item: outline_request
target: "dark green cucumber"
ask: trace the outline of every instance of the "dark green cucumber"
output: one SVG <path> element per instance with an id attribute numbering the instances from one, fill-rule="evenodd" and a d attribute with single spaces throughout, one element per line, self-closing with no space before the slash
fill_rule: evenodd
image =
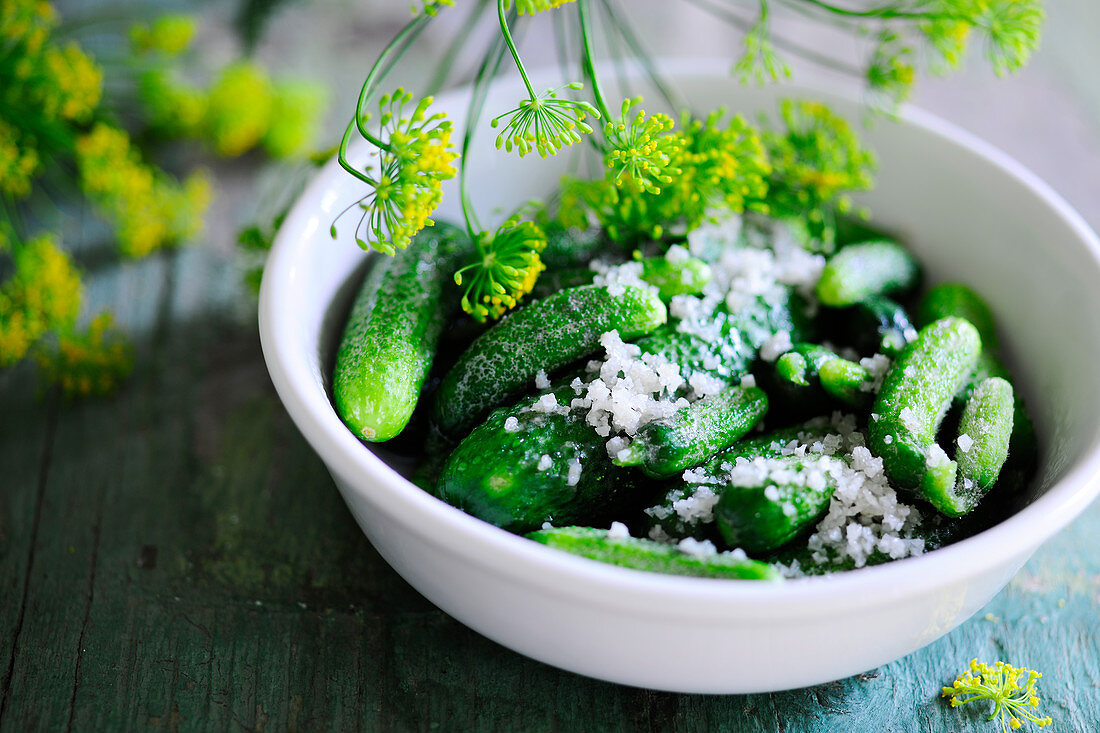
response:
<path id="1" fill-rule="evenodd" d="M 965 404 L 980 383 L 989 378 L 996 377 L 1006 380 L 1015 387 L 1013 378 L 996 354 L 998 339 L 995 322 L 990 308 L 976 292 L 965 285 L 954 283 L 946 283 L 935 287 L 922 300 L 918 313 L 922 323 L 949 316 L 961 317 L 971 321 L 980 332 L 983 342 L 983 350 L 969 380 L 956 396 L 956 404 Z M 1019 489 L 1033 476 L 1038 460 L 1038 438 L 1019 390 L 1014 389 L 1013 429 L 1007 462 L 1004 468 L 1004 478 Z"/>
<path id="2" fill-rule="evenodd" d="M 949 515 L 957 510 L 953 499 L 957 468 L 935 441 L 938 428 L 954 396 L 966 381 L 981 352 L 981 341 L 977 330 L 966 320 L 952 317 L 939 320 L 922 329 L 914 342 L 905 349 L 888 372 L 872 409 L 873 418 L 869 423 L 870 448 L 875 455 L 882 457 L 885 470 L 890 479 L 902 488 L 919 493 L 940 511 Z"/>
<path id="3" fill-rule="evenodd" d="M 827 510 L 837 484 L 832 474 L 819 466 L 809 470 L 801 458 L 790 456 L 778 458 L 759 458 L 767 474 L 763 479 L 749 483 L 727 485 L 722 492 L 715 509 L 715 523 L 726 544 L 753 553 L 764 553 L 778 549 L 811 528 Z"/>
<path id="4" fill-rule="evenodd" d="M 829 320 L 834 323 L 831 329 L 834 341 L 853 347 L 862 354 L 870 355 L 878 352 L 894 359 L 915 336 L 917 332 L 905 308 L 894 300 L 884 296 L 871 296 L 850 307 L 828 314 Z"/>
<path id="5" fill-rule="evenodd" d="M 605 440 L 598 437 L 581 416 L 551 412 L 536 412 L 531 409 L 541 396 L 532 396 L 511 407 L 497 410 L 460 442 L 445 463 L 435 492 L 438 497 L 476 517 L 513 532 L 522 533 L 538 528 L 546 521 L 561 524 L 582 524 L 596 521 L 616 504 L 616 497 L 627 488 L 628 482 L 612 464 L 605 447 Z M 559 404 L 567 405 L 574 395 L 573 389 L 563 388 L 554 393 Z"/>
<path id="6" fill-rule="evenodd" d="M 700 463 L 736 442 L 761 420 L 767 412 L 768 402 L 764 392 L 754 387 L 734 386 L 682 408 L 667 419 L 651 422 L 640 429 L 629 446 L 621 451 L 613 461 L 620 466 L 639 466 L 646 475 L 656 478 L 667 478 Z"/>
<path id="7" fill-rule="evenodd" d="M 445 298 L 453 273 L 453 262 L 471 245 L 463 230 L 441 223 L 418 234 L 406 249 L 400 250 L 391 258 L 377 257 L 354 301 L 337 355 L 333 381 L 333 397 L 338 414 L 357 437 L 370 441 L 385 441 L 399 434 L 410 419 L 431 366 L 440 334 L 449 314 L 454 310 L 452 299 Z"/>
<path id="8" fill-rule="evenodd" d="M 919 280 L 920 271 L 917 262 L 905 248 L 891 240 L 881 239 L 849 245 L 843 248 L 828 260 L 816 288 L 818 299 L 824 304 L 831 307 L 842 307 L 849 306 L 873 296 L 902 292 L 913 288 Z"/>
<path id="9" fill-rule="evenodd" d="M 981 337 L 984 351 L 993 352 L 998 346 L 998 339 L 992 312 L 984 300 L 973 290 L 965 285 L 957 283 L 943 283 L 932 288 L 922 299 L 918 309 L 918 319 L 921 327 L 942 318 L 953 316 L 966 319 L 977 329 Z"/>
<path id="10" fill-rule="evenodd" d="M 756 580 L 781 580 L 781 573 L 767 563 L 749 559 L 738 553 L 717 553 L 706 555 L 690 554 L 674 546 L 637 538 L 613 536 L 606 530 L 583 527 L 564 527 L 537 531 L 529 534 L 528 538 L 554 548 L 591 559 L 629 568 L 659 573 L 699 577 Z"/>
<path id="11" fill-rule="evenodd" d="M 591 524 L 616 503 L 616 497 L 629 490 L 630 473 L 614 467 L 606 449 L 607 438 L 599 436 L 580 414 L 536 413 L 530 409 L 541 396 L 530 396 L 512 407 L 499 409 L 461 441 L 446 463 L 435 493 L 445 500 L 489 522 L 518 531 L 537 528 L 544 520 L 560 524 Z M 733 385 L 747 370 L 769 324 L 776 330 L 794 328 L 788 308 L 763 302 L 758 309 L 747 309 L 736 317 L 721 308 L 697 325 L 698 332 L 683 333 L 668 325 L 637 342 L 643 353 L 653 353 Z M 576 485 L 569 485 L 568 463 L 579 458 L 582 468 Z M 568 405 L 576 393 L 569 387 L 554 392 L 558 405 Z M 550 456 L 550 468 L 541 472 L 537 469 L 544 455 Z"/>
<path id="12" fill-rule="evenodd" d="M 738 458 L 781 458 L 792 444 L 811 444 L 821 441 L 833 431 L 827 419 L 816 418 L 801 425 L 783 429 L 740 441 L 697 468 L 687 473 L 668 490 L 661 503 L 644 511 L 652 527 L 658 527 L 667 536 L 678 539 L 688 537 L 721 541 L 711 517 L 705 517 L 685 505 L 683 512 L 678 511 L 678 502 L 702 498 L 704 502 L 716 502 L 725 491 L 729 482 L 729 476 Z M 708 497 L 699 497 L 699 489 L 704 489 Z"/>
<path id="13" fill-rule="evenodd" d="M 433 403 L 433 418 L 443 433 L 453 437 L 464 433 L 489 411 L 528 389 L 539 370 L 551 372 L 597 350 L 602 333 L 617 330 L 624 340 L 636 338 L 655 329 L 666 321 L 667 311 L 659 296 L 638 288 L 623 286 L 583 286 L 566 290 L 527 305 L 512 313 L 474 341 L 443 379 Z"/>

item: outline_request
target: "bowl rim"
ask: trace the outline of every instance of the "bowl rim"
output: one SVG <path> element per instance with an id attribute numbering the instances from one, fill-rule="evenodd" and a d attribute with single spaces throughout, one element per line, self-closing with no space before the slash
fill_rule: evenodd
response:
<path id="1" fill-rule="evenodd" d="M 347 430 L 334 410 L 321 383 L 305 378 L 319 366 L 314 358 L 293 347 L 298 340 L 284 327 L 294 300 L 286 294 L 300 274 L 296 264 L 306 239 L 319 226 L 314 204 L 331 188 L 338 166 L 334 160 L 325 165 L 295 203 L 277 235 L 264 271 L 259 301 L 259 322 L 262 351 L 274 386 L 290 417 L 333 474 L 346 479 L 340 488 L 367 495 L 374 507 L 413 531 L 420 539 L 525 585 L 550 585 L 560 592 L 583 597 L 587 603 L 632 604 L 643 613 L 663 613 L 651 603 L 659 597 L 677 601 L 685 618 L 737 613 L 798 614 L 801 607 L 835 611 L 855 605 L 882 604 L 981 575 L 1004 565 L 1007 558 L 1018 558 L 1021 564 L 1035 549 L 1078 516 L 1100 494 L 1100 435 L 1094 436 L 1083 457 L 1034 501 L 993 527 L 951 545 L 922 555 L 824 576 L 788 579 L 779 583 L 671 576 L 619 567 L 562 552 L 492 526 L 430 495 L 400 475 Z M 925 110 L 907 104 L 899 110 L 897 124 L 907 124 L 985 160 L 1004 175 L 1017 181 L 1067 225 L 1093 261 L 1100 267 L 1100 239 L 1077 211 L 1052 187 L 1011 156 L 973 134 Z M 726 78 L 728 70 L 714 59 L 661 59 L 667 77 Z M 791 92 L 855 103 L 855 94 L 816 81 L 812 86 L 785 85 Z M 438 95 L 437 104 L 469 94 L 468 85 Z M 493 90 L 518 84 L 514 79 L 498 79 Z M 534 73 L 536 81 L 557 71 Z"/>

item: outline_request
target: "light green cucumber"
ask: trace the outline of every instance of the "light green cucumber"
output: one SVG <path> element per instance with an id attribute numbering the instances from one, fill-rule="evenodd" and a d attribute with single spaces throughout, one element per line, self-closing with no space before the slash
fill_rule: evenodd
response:
<path id="1" fill-rule="evenodd" d="M 387 440 L 399 434 L 410 419 L 431 366 L 442 329 L 457 300 L 445 297 L 453 274 L 453 264 L 470 246 L 468 238 L 460 229 L 441 223 L 418 234 L 406 249 L 398 251 L 391 259 L 378 256 L 354 301 L 337 354 L 333 379 L 333 398 L 338 413 L 346 425 L 361 439 L 374 442 Z"/>

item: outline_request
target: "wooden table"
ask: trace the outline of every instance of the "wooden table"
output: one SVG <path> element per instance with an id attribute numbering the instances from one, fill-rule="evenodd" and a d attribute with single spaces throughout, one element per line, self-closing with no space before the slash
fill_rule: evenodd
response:
<path id="1" fill-rule="evenodd" d="M 242 291 L 230 252 L 233 207 L 245 197 L 247 172 L 231 167 L 218 172 L 223 189 L 207 246 L 122 265 L 100 263 L 88 276 L 90 304 L 111 307 L 127 327 L 139 333 L 136 375 L 117 397 L 70 407 L 40 396 L 26 368 L 0 376 L 0 730 L 145 728 L 430 730 L 939 731 L 990 730 L 977 710 L 951 710 L 938 694 L 973 657 L 1039 668 L 1044 708 L 1060 731 L 1100 730 L 1100 504 L 1046 546 L 988 607 L 951 634 L 912 656 L 859 676 L 809 689 L 767 695 L 712 697 L 656 693 L 589 680 L 528 660 L 469 631 L 418 595 L 382 561 L 355 525 L 323 467 L 296 431 L 274 394 L 261 358 L 250 297 Z M 925 103 L 963 121 L 1036 166 L 1097 222 L 1096 190 L 1074 162 L 1100 155 L 1100 125 L 1078 129 L 1081 118 L 1064 118 L 1042 135 L 1033 135 L 1027 120 L 1050 121 L 1034 100 L 1073 106 L 1046 87 L 1041 71 L 1018 82 L 1016 101 L 969 79 L 928 92 Z M 1059 151 L 1079 151 L 1061 161 Z"/>

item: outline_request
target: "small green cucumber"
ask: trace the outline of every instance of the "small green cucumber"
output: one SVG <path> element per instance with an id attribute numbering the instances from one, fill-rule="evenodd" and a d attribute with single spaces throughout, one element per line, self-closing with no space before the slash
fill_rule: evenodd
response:
<path id="1" fill-rule="evenodd" d="M 793 346 L 792 350 L 782 355 L 775 363 L 776 373 L 780 380 L 796 387 L 810 387 L 818 383 L 823 391 L 835 399 L 847 405 L 862 407 L 867 405 L 872 397 L 871 388 L 874 383 L 874 378 L 870 371 L 859 364 L 843 358 L 830 349 L 821 345 L 800 343 Z"/>
<path id="2" fill-rule="evenodd" d="M 891 240 L 881 239 L 846 246 L 830 258 L 826 264 L 816 288 L 818 299 L 825 305 L 832 307 L 842 307 L 849 306 L 873 296 L 903 292 L 915 286 L 919 279 L 920 271 L 917 262 L 905 248 Z"/>
<path id="3" fill-rule="evenodd" d="M 679 295 L 694 295 L 702 292 L 704 287 L 710 282 L 712 274 L 709 265 L 702 260 L 685 255 L 682 259 L 670 259 L 666 256 L 649 257 L 641 259 L 642 265 L 641 279 L 658 288 L 662 297 L 667 299 Z"/>
<path id="4" fill-rule="evenodd" d="M 531 532 L 527 537 L 548 546 L 590 559 L 638 570 L 686 576 L 752 580 L 781 580 L 781 574 L 769 564 L 747 558 L 741 553 L 728 552 L 709 554 L 692 554 L 673 546 L 645 539 L 613 536 L 609 531 L 587 527 L 562 527 Z"/>
<path id="5" fill-rule="evenodd" d="M 597 350 L 602 333 L 617 330 L 625 341 L 653 331 L 667 320 L 667 309 L 657 295 L 636 287 L 591 285 L 568 289 L 527 305 L 506 317 L 474 341 L 443 379 L 433 402 L 433 418 L 444 434 L 455 437 L 465 433 L 490 410 L 523 392 L 531 383 L 540 370 L 551 372 Z"/>
<path id="6" fill-rule="evenodd" d="M 916 335 L 917 331 L 904 306 L 885 296 L 871 296 L 848 308 L 830 314 L 836 323 L 833 329 L 836 341 L 853 347 L 862 354 L 881 353 L 894 359 Z"/>
<path id="7" fill-rule="evenodd" d="M 354 301 L 337 354 L 333 380 L 333 396 L 337 413 L 358 438 L 369 441 L 386 441 L 398 435 L 410 419 L 432 364 L 440 334 L 453 307 L 452 299 L 443 297 L 450 286 L 455 257 L 469 248 L 469 241 L 463 231 L 446 224 L 440 223 L 417 235 L 406 249 L 398 251 L 391 259 L 374 255 L 375 261 Z"/>
<path id="8" fill-rule="evenodd" d="M 733 475 L 737 475 L 738 464 L 750 469 L 744 472 L 751 479 L 742 483 L 728 480 L 715 509 L 715 523 L 727 545 L 753 553 L 765 553 L 780 548 L 812 527 L 826 512 L 838 484 L 827 467 L 822 468 L 820 464 L 834 459 L 817 459 L 812 468 L 805 465 L 802 459 L 794 456 L 767 458 L 761 456 L 752 459 L 744 457 L 736 459 Z"/>
<path id="9" fill-rule="evenodd" d="M 667 478 L 700 463 L 736 442 L 763 418 L 768 408 L 767 398 L 763 391 L 754 387 L 733 386 L 682 408 L 666 419 L 651 422 L 640 429 L 628 447 L 619 452 L 613 462 L 620 466 L 639 466 L 646 475 L 655 478 Z"/>
<path id="10" fill-rule="evenodd" d="M 1012 385 L 1004 379 L 993 377 L 981 382 L 970 397 L 963 411 L 958 430 L 956 459 L 958 466 L 958 476 L 956 488 L 958 516 L 970 512 L 996 482 L 1008 456 L 1013 427 L 1015 405 Z"/>
<path id="11" fill-rule="evenodd" d="M 905 349 L 888 372 L 872 408 L 872 418 L 869 422 L 869 440 L 871 451 L 882 459 L 888 477 L 902 488 L 920 493 L 941 512 L 950 513 L 954 511 L 952 499 L 957 466 L 935 442 L 940 424 L 956 393 L 972 371 L 981 351 L 981 341 L 977 329 L 965 319 L 950 317 L 936 321 L 922 329 L 914 342 Z"/>
<path id="12" fill-rule="evenodd" d="M 537 529 L 546 521 L 564 524 L 585 524 L 597 521 L 614 506 L 621 493 L 629 491 L 629 478 L 613 466 L 605 448 L 606 440 L 599 437 L 582 417 L 557 411 L 541 412 L 534 409 L 542 395 L 527 397 L 515 406 L 496 410 L 458 444 L 445 463 L 434 493 L 438 497 L 480 519 L 513 532 L 522 533 Z M 563 388 L 552 392 L 558 405 L 567 405 L 575 395 L 571 388 Z"/>
<path id="13" fill-rule="evenodd" d="M 984 351 L 991 353 L 998 347 L 998 339 L 993 316 L 991 310 L 983 298 L 966 285 L 955 283 L 942 283 L 932 288 L 922 299 L 917 311 L 919 324 L 923 326 L 945 317 L 953 316 L 966 319 L 977 329 L 981 337 Z"/>

